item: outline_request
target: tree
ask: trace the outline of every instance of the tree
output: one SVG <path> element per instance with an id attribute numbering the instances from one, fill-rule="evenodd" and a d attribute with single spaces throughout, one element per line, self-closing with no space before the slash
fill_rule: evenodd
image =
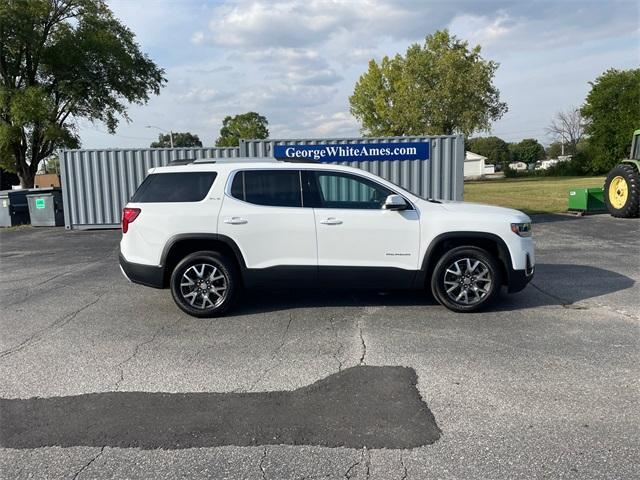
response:
<path id="1" fill-rule="evenodd" d="M 514 162 L 520 161 L 529 164 L 534 163 L 537 161 L 545 158 L 545 149 L 537 140 L 529 138 L 530 139 L 524 139 L 520 142 L 510 144 L 511 160 Z"/>
<path id="2" fill-rule="evenodd" d="M 547 129 L 548 134 L 561 143 L 561 146 L 566 143 L 568 148 L 565 150 L 565 154 L 572 155 L 576 155 L 578 144 L 584 135 L 584 120 L 579 109 L 575 107 L 565 111 L 557 112 Z"/>
<path id="3" fill-rule="evenodd" d="M 361 122 L 363 132 L 368 135 L 386 136 L 464 133 L 467 137 L 476 131 L 488 130 L 491 121 L 499 119 L 507 110 L 507 105 L 499 100 L 499 92 L 492 81 L 499 64 L 480 57 L 481 46 L 469 49 L 468 42 L 462 41 L 444 29 L 426 37 L 424 45 L 414 44 L 408 48 L 404 57 L 399 54 L 392 58 L 385 56 L 379 64 L 374 60 L 369 61 L 368 71 L 360 77 L 349 100 L 351 113 Z"/>
<path id="4" fill-rule="evenodd" d="M 268 122 L 266 117 L 254 112 L 249 112 L 233 116 L 225 116 L 222 127 L 220 131 L 220 135 L 216 141 L 215 145 L 219 147 L 225 147 L 238 146 L 240 138 L 249 139 L 264 139 L 269 137 Z"/>
<path id="5" fill-rule="evenodd" d="M 76 122 L 81 118 L 105 123 L 109 132 L 114 133 L 120 118 L 127 120 L 126 108 L 129 103 L 140 104 L 146 103 L 151 93 L 157 94 L 165 81 L 164 71 L 156 66 L 139 48 L 131 31 L 117 20 L 103 0 L 1 0 L 0 5 L 0 156 L 3 166 L 18 173 L 22 187 L 32 187 L 40 162 L 51 155 L 59 147 L 79 147 Z"/>
<path id="6" fill-rule="evenodd" d="M 489 137 L 481 137 L 470 139 L 467 142 L 466 150 L 468 150 L 483 156 L 487 157 L 489 163 L 494 165 L 499 164 L 504 165 L 509 163 L 510 157 L 509 147 L 508 143 L 498 137 L 491 136 Z"/>
<path id="7" fill-rule="evenodd" d="M 553 142 L 545 149 L 547 158 L 552 158 L 550 159 L 556 158 L 561 155 L 562 155 L 562 143 L 560 142 Z"/>
<path id="8" fill-rule="evenodd" d="M 605 172 L 609 170 L 623 158 L 628 158 L 634 130 L 640 128 L 640 69 L 620 70 L 610 69 L 590 83 L 591 89 L 581 110 L 582 115 L 586 118 L 586 134 L 588 135 L 591 158 L 590 170 L 594 173 Z"/>
<path id="9" fill-rule="evenodd" d="M 173 132 L 170 134 L 159 134 L 158 141 L 155 141 L 150 144 L 150 148 L 171 148 L 171 134 L 173 137 L 173 147 L 202 147 L 202 143 L 197 135 L 195 135 L 189 132 Z"/>

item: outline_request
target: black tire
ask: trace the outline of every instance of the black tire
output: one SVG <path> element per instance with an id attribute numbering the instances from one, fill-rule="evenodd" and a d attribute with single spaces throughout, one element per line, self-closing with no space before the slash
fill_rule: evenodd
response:
<path id="1" fill-rule="evenodd" d="M 179 308 L 191 316 L 205 318 L 221 316 L 233 305 L 240 288 L 240 277 L 237 266 L 233 260 L 217 252 L 209 251 L 200 251 L 188 255 L 177 264 L 172 273 L 170 282 L 172 297 Z M 194 283 L 189 285 L 185 278 L 191 279 Z M 218 278 L 221 274 L 223 279 Z M 206 267 L 201 270 L 202 265 Z M 195 296 L 191 294 L 195 291 Z"/>
<path id="2" fill-rule="evenodd" d="M 453 249 L 443 255 L 436 264 L 431 277 L 431 290 L 436 300 L 441 304 L 452 311 L 464 313 L 478 311 L 491 303 L 499 293 L 502 285 L 502 272 L 497 260 L 492 254 L 481 248 L 470 246 L 461 246 Z M 455 297 L 461 294 L 462 290 L 467 290 L 466 299 L 472 298 L 470 303 L 465 303 L 463 295 L 458 301 Z M 471 261 L 470 266 L 475 268 L 472 273 L 468 274 L 467 259 Z M 462 276 L 452 273 L 459 270 Z M 458 283 L 455 289 L 453 283 Z M 446 291 L 451 288 L 451 292 Z"/>
<path id="3" fill-rule="evenodd" d="M 639 216 L 640 212 L 640 174 L 633 165 L 621 163 L 614 167 L 607 176 L 604 186 L 604 199 L 608 210 L 612 216 L 620 218 L 635 218 Z M 617 177 L 622 177 L 626 183 L 628 195 L 623 205 L 612 205 L 609 190 L 613 189 L 612 184 Z"/>

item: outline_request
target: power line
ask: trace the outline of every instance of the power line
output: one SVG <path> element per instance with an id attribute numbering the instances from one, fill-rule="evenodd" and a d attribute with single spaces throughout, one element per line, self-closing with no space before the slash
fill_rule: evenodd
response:
<path id="1" fill-rule="evenodd" d="M 102 134 L 107 135 L 111 137 L 117 137 L 127 139 L 143 140 L 148 141 L 153 141 L 153 137 L 140 137 L 130 136 L 118 134 L 114 134 L 107 132 L 101 130 L 94 127 L 86 126 L 88 127 L 80 127 L 81 129 L 84 128 L 95 131 Z"/>

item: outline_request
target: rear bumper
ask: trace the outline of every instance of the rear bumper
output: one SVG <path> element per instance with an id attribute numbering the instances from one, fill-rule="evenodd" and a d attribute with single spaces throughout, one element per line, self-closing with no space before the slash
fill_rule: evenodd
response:
<path id="1" fill-rule="evenodd" d="M 139 264 L 126 261 L 126 260 L 121 253 L 119 256 L 119 261 L 121 269 L 126 278 L 132 282 L 155 288 L 164 288 L 164 267 Z"/>

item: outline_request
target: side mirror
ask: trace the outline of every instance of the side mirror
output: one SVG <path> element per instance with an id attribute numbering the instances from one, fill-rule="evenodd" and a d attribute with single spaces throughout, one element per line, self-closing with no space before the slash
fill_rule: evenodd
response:
<path id="1" fill-rule="evenodd" d="M 404 210 L 408 208 L 408 206 L 404 198 L 400 195 L 392 194 L 387 197 L 383 206 L 384 209 L 390 210 L 394 210 L 398 211 L 400 210 Z"/>

